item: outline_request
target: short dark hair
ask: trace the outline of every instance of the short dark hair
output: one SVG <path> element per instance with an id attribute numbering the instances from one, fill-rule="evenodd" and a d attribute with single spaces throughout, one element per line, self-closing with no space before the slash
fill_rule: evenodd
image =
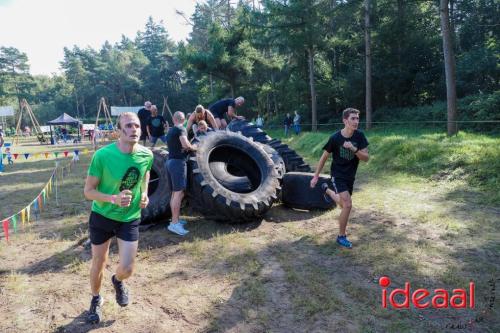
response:
<path id="1" fill-rule="evenodd" d="M 343 111 L 343 119 L 348 119 L 351 114 L 355 114 L 359 115 L 360 113 L 360 111 L 356 109 L 352 108 L 348 108 Z"/>

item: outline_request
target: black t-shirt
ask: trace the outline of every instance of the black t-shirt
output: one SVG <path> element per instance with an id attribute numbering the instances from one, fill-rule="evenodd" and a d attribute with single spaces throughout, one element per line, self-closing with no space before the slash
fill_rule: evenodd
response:
<path id="1" fill-rule="evenodd" d="M 332 154 L 331 175 L 336 178 L 350 180 L 354 180 L 357 169 L 359 163 L 359 159 L 352 150 L 344 148 L 343 145 L 345 141 L 349 141 L 360 150 L 366 148 L 369 144 L 363 132 L 356 130 L 350 138 L 345 138 L 339 130 L 331 136 L 323 148 L 323 149 Z"/>
<path id="2" fill-rule="evenodd" d="M 180 140 L 180 136 L 186 136 L 187 138 L 187 133 L 185 128 L 181 124 L 176 126 L 172 126 L 169 130 L 167 136 L 167 143 L 169 154 L 169 159 L 185 159 L 186 154 L 183 150 L 182 145 Z"/>
<path id="3" fill-rule="evenodd" d="M 151 136 L 155 137 L 159 137 L 164 135 L 165 133 L 164 126 L 166 122 L 163 116 L 159 115 L 155 116 L 155 117 L 151 116 L 148 120 L 148 124 Z"/>
<path id="4" fill-rule="evenodd" d="M 234 108 L 235 108 L 235 100 L 233 99 L 222 99 L 224 100 L 220 100 L 213 104 L 209 106 L 209 110 L 211 111 L 214 116 L 214 117 L 222 119 L 223 118 L 225 113 L 227 113 L 229 105 L 230 106 Z"/>
<path id="5" fill-rule="evenodd" d="M 143 131 L 146 130 L 146 127 L 148 123 L 148 119 L 152 116 L 151 115 L 150 111 L 144 108 L 141 108 L 138 112 L 138 117 L 140 121 L 141 124 L 141 128 Z"/>
<path id="6" fill-rule="evenodd" d="M 288 116 L 284 118 L 283 124 L 287 126 L 291 126 L 293 122 L 293 118 L 292 120 L 291 116 Z"/>

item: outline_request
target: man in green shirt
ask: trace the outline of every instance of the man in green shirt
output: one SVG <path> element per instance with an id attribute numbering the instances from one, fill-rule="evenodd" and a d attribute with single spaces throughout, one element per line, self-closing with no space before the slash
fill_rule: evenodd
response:
<path id="1" fill-rule="evenodd" d="M 87 199 L 93 200 L 91 214 L 89 220 L 89 230 L 92 247 L 92 260 L 90 274 L 91 291 L 93 295 L 87 321 L 93 323 L 99 323 L 102 315 L 101 308 L 104 299 L 100 296 L 101 283 L 112 237 L 116 236 L 119 250 L 119 264 L 112 278 L 112 282 L 115 289 L 117 303 L 121 306 L 126 306 L 129 302 L 128 291 L 123 281 L 132 275 L 138 246 L 139 226 L 141 215 L 141 209 L 146 207 L 149 200 L 147 195 L 149 178 L 153 160 L 153 156 L 150 150 L 138 144 L 141 133 L 141 125 L 136 113 L 127 112 L 120 115 L 118 120 L 119 140 L 95 152 L 89 168 L 84 190 L 84 194 Z"/>

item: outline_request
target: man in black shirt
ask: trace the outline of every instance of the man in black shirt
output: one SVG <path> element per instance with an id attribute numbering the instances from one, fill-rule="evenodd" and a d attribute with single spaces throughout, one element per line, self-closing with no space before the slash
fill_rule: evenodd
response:
<path id="1" fill-rule="evenodd" d="M 288 133 L 290 128 L 293 123 L 293 118 L 289 115 L 291 114 L 287 113 L 285 119 L 284 117 L 283 125 L 284 123 L 285 137 L 289 136 L 288 135 Z"/>
<path id="2" fill-rule="evenodd" d="M 322 184 L 322 188 L 327 196 L 335 201 L 341 208 L 341 212 L 339 218 L 339 234 L 336 240 L 338 244 L 347 248 L 352 248 L 352 243 L 346 238 L 346 229 L 349 216 L 352 206 L 352 202 L 351 198 L 355 176 L 360 159 L 365 162 L 369 161 L 368 142 L 363 132 L 358 130 L 359 118 L 359 110 L 349 108 L 343 111 L 343 116 L 344 128 L 331 136 L 325 146 L 323 147 L 324 151 L 319 161 L 317 168 L 310 185 L 313 189 L 317 183 L 319 175 L 331 153 L 333 157 L 331 171 L 332 181 L 334 185 L 334 191 L 328 188 L 326 183 Z"/>
<path id="3" fill-rule="evenodd" d="M 158 115 L 158 111 L 156 105 L 151 105 L 151 116 L 148 120 L 147 126 L 147 130 L 150 141 L 152 143 L 152 147 L 154 147 L 158 139 L 162 140 L 166 145 L 167 139 L 165 135 L 165 129 L 168 130 L 169 126 L 163 116 Z"/>
<path id="4" fill-rule="evenodd" d="M 142 139 L 144 147 L 146 145 L 146 141 L 148 133 L 147 130 L 148 119 L 150 118 L 151 114 L 150 110 L 152 105 L 151 101 L 146 101 L 144 104 L 144 108 L 141 108 L 138 112 L 138 116 L 140 121 L 141 127 L 141 135 L 140 139 L 141 141 Z"/>
<path id="5" fill-rule="evenodd" d="M 244 104 L 245 100 L 244 98 L 240 96 L 235 99 L 229 98 L 231 99 L 226 99 L 220 100 L 213 104 L 209 106 L 209 109 L 213 115 L 219 129 L 224 129 L 227 127 L 227 123 L 224 117 L 226 113 L 230 120 L 234 118 L 239 119 L 245 119 L 241 116 L 237 116 L 235 111 L 236 107 L 239 107 Z"/>
<path id="6" fill-rule="evenodd" d="M 185 117 L 183 112 L 178 111 L 173 114 L 173 121 L 174 125 L 169 130 L 167 136 L 167 143 L 169 154 L 167 164 L 168 174 L 168 178 L 172 192 L 170 203 L 172 214 L 172 220 L 167 229 L 172 232 L 182 236 L 186 235 L 189 232 L 183 228 L 187 221 L 179 220 L 181 202 L 186 188 L 187 178 L 186 150 L 196 151 L 196 147 L 189 142 L 187 136 L 187 131 L 183 126 Z"/>

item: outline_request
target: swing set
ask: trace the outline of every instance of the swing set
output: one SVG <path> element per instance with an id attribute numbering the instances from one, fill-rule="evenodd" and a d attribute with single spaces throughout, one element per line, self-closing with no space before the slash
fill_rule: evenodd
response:
<path id="1" fill-rule="evenodd" d="M 20 108 L 19 115 L 13 140 L 14 144 L 18 144 L 19 140 L 19 137 L 21 122 L 23 118 L 23 113 L 27 114 L 30 119 L 32 124 L 32 128 L 40 144 L 48 144 L 49 142 L 48 138 L 44 135 L 42 131 L 39 123 L 29 104 L 26 99 L 22 99 L 20 103 Z"/>

